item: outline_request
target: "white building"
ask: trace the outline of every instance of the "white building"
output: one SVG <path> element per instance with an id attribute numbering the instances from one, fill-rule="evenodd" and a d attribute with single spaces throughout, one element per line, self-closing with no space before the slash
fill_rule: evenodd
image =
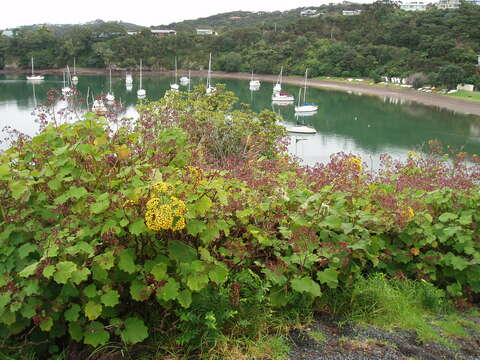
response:
<path id="1" fill-rule="evenodd" d="M 468 2 L 472 3 L 472 4 L 480 6 L 480 0 L 465 0 Z"/>
<path id="2" fill-rule="evenodd" d="M 362 10 L 343 10 L 342 13 L 342 15 L 346 16 L 350 16 L 359 15 L 361 14 Z"/>
<path id="3" fill-rule="evenodd" d="M 163 36 L 176 35 L 176 31 L 174 30 L 165 29 L 167 30 L 159 29 L 158 31 L 157 29 L 153 29 L 151 30 L 152 34 L 159 36 Z"/>
<path id="4" fill-rule="evenodd" d="M 437 7 L 439 9 L 445 9 L 443 10 L 450 9 L 454 9 L 458 8 L 460 4 L 460 0 L 439 0 Z"/>
<path id="5" fill-rule="evenodd" d="M 409 11 L 425 11 L 427 8 L 427 2 L 422 0 L 400 0 L 402 1 L 398 1 L 398 4 L 402 10 Z"/>
<path id="6" fill-rule="evenodd" d="M 13 37 L 14 36 L 14 32 L 11 30 L 4 30 L 0 32 L 1 35 L 9 37 Z"/>
<path id="7" fill-rule="evenodd" d="M 196 29 L 196 34 L 199 35 L 217 35 L 217 33 L 211 29 Z"/>
<path id="8" fill-rule="evenodd" d="M 302 10 L 300 13 L 301 16 L 311 16 L 316 15 L 317 11 L 313 9 L 304 9 L 306 10 Z"/>

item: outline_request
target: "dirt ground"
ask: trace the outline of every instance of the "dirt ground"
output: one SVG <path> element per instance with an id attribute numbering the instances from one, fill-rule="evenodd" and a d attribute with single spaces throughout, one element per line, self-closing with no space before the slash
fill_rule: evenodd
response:
<path id="1" fill-rule="evenodd" d="M 412 331 L 406 331 L 401 329 L 387 330 L 380 329 L 367 325 L 361 325 L 339 319 L 327 314 L 318 314 L 314 323 L 307 330 L 295 330 L 290 333 L 291 347 L 290 360 L 374 360 L 379 359 L 396 360 L 419 359 L 423 360 L 458 359 L 472 360 L 480 358 L 480 331 L 470 332 L 469 339 L 457 337 L 447 336 L 453 345 L 449 347 L 436 343 L 422 343 L 418 341 L 416 334 Z M 316 332 L 323 334 L 325 338 L 319 341 L 314 339 L 311 334 Z M 469 319 L 480 325 L 480 318 Z M 442 333 L 442 337 L 447 335 Z"/>

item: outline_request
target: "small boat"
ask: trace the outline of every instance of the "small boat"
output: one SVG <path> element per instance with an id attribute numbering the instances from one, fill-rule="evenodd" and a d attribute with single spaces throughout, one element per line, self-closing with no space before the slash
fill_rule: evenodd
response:
<path id="1" fill-rule="evenodd" d="M 209 95 L 215 92 L 216 90 L 216 88 L 212 86 L 211 85 L 211 61 L 212 57 L 210 52 L 209 65 L 209 67 L 207 77 L 206 94 Z"/>
<path id="2" fill-rule="evenodd" d="M 180 90 L 179 89 L 179 84 L 177 82 L 177 75 L 178 77 L 177 70 L 177 57 L 175 57 L 175 80 L 173 84 L 170 84 L 170 86 L 171 90 L 176 91 Z"/>
<path id="3" fill-rule="evenodd" d="M 137 91 L 137 97 L 140 99 L 142 99 L 146 97 L 146 90 L 142 88 L 142 60 L 140 60 L 140 85 L 138 90 Z"/>
<path id="4" fill-rule="evenodd" d="M 112 91 L 112 86 L 111 69 L 111 65 L 109 68 L 109 91 L 106 96 L 106 99 L 108 103 L 112 103 L 115 101 L 115 97 Z"/>
<path id="5" fill-rule="evenodd" d="M 73 75 L 71 80 L 73 85 L 77 85 L 79 80 L 77 76 L 76 75 L 76 60 L 74 56 L 73 72 Z"/>
<path id="6" fill-rule="evenodd" d="M 179 79 L 181 85 L 185 86 L 189 84 L 190 80 L 189 77 L 183 76 Z"/>
<path id="7" fill-rule="evenodd" d="M 254 89 L 255 88 L 259 88 L 261 84 L 259 80 L 258 79 L 254 79 L 253 73 L 253 69 L 252 71 L 252 74 L 251 79 L 249 83 L 249 87 Z"/>
<path id="8" fill-rule="evenodd" d="M 300 95 L 302 93 L 299 93 L 299 96 L 298 106 L 295 106 L 295 112 L 298 113 L 309 113 L 317 111 L 318 107 L 317 105 L 307 103 L 306 101 L 307 81 L 308 69 L 306 69 L 305 76 L 304 88 L 303 97 L 303 105 L 300 105 L 300 100 L 301 96 Z"/>
<path id="9" fill-rule="evenodd" d="M 69 85 L 68 77 L 69 73 L 68 66 L 67 64 L 67 70 L 65 71 L 63 71 L 63 86 L 61 91 L 63 96 L 66 97 L 71 96 L 72 94 L 72 89 Z"/>
<path id="10" fill-rule="evenodd" d="M 107 109 L 103 101 L 96 99 L 98 100 L 94 100 L 92 107 L 92 112 L 94 112 L 98 115 L 104 115 L 107 111 Z"/>
<path id="11" fill-rule="evenodd" d="M 294 96 L 287 93 L 283 93 L 279 92 L 280 93 L 274 93 L 272 96 L 272 101 L 277 102 L 286 102 L 290 103 L 294 102 Z"/>
<path id="12" fill-rule="evenodd" d="M 277 83 L 274 86 L 273 91 L 274 95 L 276 93 L 280 93 L 282 89 L 281 85 L 282 81 L 283 67 L 282 65 L 280 73 L 277 79 Z"/>
<path id="13" fill-rule="evenodd" d="M 42 75 L 35 75 L 34 72 L 34 59 L 35 58 L 31 57 L 31 67 L 32 71 L 31 75 L 26 77 L 28 81 L 29 80 L 34 81 L 44 80 L 44 76 Z"/>
<path id="14" fill-rule="evenodd" d="M 309 134 L 313 134 L 317 133 L 316 129 L 315 128 L 303 125 L 299 125 L 291 126 L 287 125 L 286 128 L 287 132 L 292 133 Z"/>
<path id="15" fill-rule="evenodd" d="M 127 73 L 125 78 L 125 82 L 127 86 L 130 85 L 134 84 L 133 83 L 133 78 L 131 74 L 132 73 Z"/>

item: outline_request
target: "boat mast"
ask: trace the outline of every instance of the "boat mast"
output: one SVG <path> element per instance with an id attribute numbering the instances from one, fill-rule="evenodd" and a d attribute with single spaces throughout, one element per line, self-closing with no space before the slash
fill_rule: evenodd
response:
<path id="1" fill-rule="evenodd" d="M 140 89 L 142 89 L 142 59 L 140 59 Z"/>
<path id="2" fill-rule="evenodd" d="M 304 97 L 303 101 L 305 105 L 306 102 L 306 98 L 307 82 L 307 77 L 308 69 L 307 67 L 305 74 L 304 92 Z"/>
<path id="3" fill-rule="evenodd" d="M 189 69 L 188 74 L 188 91 L 190 94 L 190 88 L 191 78 L 190 80 L 191 76 L 191 72 Z"/>
<path id="4" fill-rule="evenodd" d="M 177 57 L 175 57 L 175 84 L 177 84 Z"/>
<path id="5" fill-rule="evenodd" d="M 34 74 L 34 70 L 33 55 L 31 58 L 31 63 L 32 73 L 32 77 Z"/>
<path id="6" fill-rule="evenodd" d="M 109 92 L 112 93 L 112 86 L 111 71 L 111 66 L 110 64 L 109 71 Z"/>
<path id="7" fill-rule="evenodd" d="M 209 63 L 209 67 L 207 77 L 207 89 L 210 88 L 210 84 L 211 68 L 211 54 L 210 52 Z"/>
<path id="8" fill-rule="evenodd" d="M 76 58 L 74 57 L 73 72 L 74 75 L 76 75 Z"/>

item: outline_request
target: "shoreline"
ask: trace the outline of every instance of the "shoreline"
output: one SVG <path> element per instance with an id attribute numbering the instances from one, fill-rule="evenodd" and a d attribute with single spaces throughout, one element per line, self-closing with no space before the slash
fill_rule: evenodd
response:
<path id="1" fill-rule="evenodd" d="M 408 88 L 400 88 L 378 85 L 372 85 L 353 83 L 348 83 L 332 80 L 309 79 L 309 86 L 319 88 L 360 94 L 379 97 L 394 97 L 430 106 L 470 115 L 475 115 L 480 116 L 480 102 L 472 100 L 457 98 L 436 94 L 419 92 L 416 90 Z M 215 78 L 246 80 L 251 79 L 251 74 L 247 73 L 231 73 L 215 71 L 210 74 Z M 107 73 L 106 69 L 86 68 L 76 68 L 77 75 L 104 75 Z M 303 86 L 304 82 L 304 77 L 284 76 L 283 83 L 299 86 Z M 262 81 L 273 82 L 277 81 L 277 75 L 256 74 L 255 78 Z M 143 76 L 169 75 L 174 73 L 170 70 L 165 70 L 161 71 L 145 71 Z M 62 74 L 63 69 L 43 69 L 37 73 L 48 74 Z M 15 74 L 28 73 L 28 70 L 24 71 L 14 69 L 12 70 L 0 70 L 0 74 Z M 191 75 L 195 77 L 206 77 L 207 70 L 192 70 Z M 113 70 L 112 75 L 124 74 L 126 70 Z M 187 75 L 189 71 L 179 70 L 178 73 L 181 76 Z"/>

